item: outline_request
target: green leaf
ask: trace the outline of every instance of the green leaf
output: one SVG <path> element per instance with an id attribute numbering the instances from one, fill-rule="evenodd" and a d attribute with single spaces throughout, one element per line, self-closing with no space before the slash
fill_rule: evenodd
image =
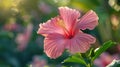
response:
<path id="1" fill-rule="evenodd" d="M 92 48 L 86 53 L 88 57 L 93 57 L 94 55 L 94 49 Z"/>
<path id="2" fill-rule="evenodd" d="M 114 45 L 112 44 L 116 44 L 117 43 L 113 42 L 111 40 L 106 42 L 95 52 L 95 56 L 92 58 L 92 62 L 93 61 L 98 57 L 105 51 L 110 47 Z"/>
<path id="3" fill-rule="evenodd" d="M 120 60 L 113 60 L 111 63 L 106 66 L 107 67 L 120 67 Z"/>
<path id="4" fill-rule="evenodd" d="M 70 58 L 65 59 L 63 63 L 68 62 L 78 63 L 81 64 L 86 65 L 86 63 L 83 58 L 78 57 L 78 55 L 74 55 L 72 56 L 68 57 Z"/>

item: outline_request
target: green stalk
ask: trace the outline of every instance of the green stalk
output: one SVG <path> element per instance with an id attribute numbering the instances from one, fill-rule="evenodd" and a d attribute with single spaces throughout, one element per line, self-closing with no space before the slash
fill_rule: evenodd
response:
<path id="1" fill-rule="evenodd" d="M 89 61 L 89 63 L 88 63 L 84 61 L 86 67 L 93 67 L 93 62 L 91 57 L 87 57 Z M 84 60 L 84 59 L 80 53 L 79 54 L 80 58 Z"/>

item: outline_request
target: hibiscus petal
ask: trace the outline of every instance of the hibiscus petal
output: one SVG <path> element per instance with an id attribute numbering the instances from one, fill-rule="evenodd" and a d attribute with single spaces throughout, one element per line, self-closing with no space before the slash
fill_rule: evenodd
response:
<path id="1" fill-rule="evenodd" d="M 78 23 L 78 27 L 83 30 L 88 29 L 92 30 L 93 29 L 98 25 L 98 19 L 99 19 L 95 12 L 91 10 L 89 11 L 82 17 Z"/>
<path id="2" fill-rule="evenodd" d="M 80 16 L 80 15 L 79 11 L 75 10 L 76 9 L 71 9 L 67 7 L 61 7 L 60 6 L 59 11 L 61 17 L 64 21 L 66 27 L 69 31 L 71 28 L 71 27 L 73 27 L 73 24 L 74 26 L 77 20 Z"/>
<path id="3" fill-rule="evenodd" d="M 69 40 L 66 41 L 67 46 L 65 47 L 69 50 L 70 50 L 71 53 L 78 53 L 76 52 L 84 53 L 89 49 L 91 45 L 89 45 L 95 43 L 95 41 L 96 39 L 92 36 L 88 34 L 82 33 L 80 33 L 76 35 L 73 39 Z"/>
<path id="4" fill-rule="evenodd" d="M 64 33 L 62 28 L 59 27 L 57 23 L 60 22 L 60 18 L 58 17 L 54 17 L 56 18 L 51 18 L 53 19 L 49 20 L 45 23 L 39 25 L 40 27 L 38 31 L 36 32 L 39 34 L 43 34 L 41 35 L 46 36 L 48 34 L 56 33 L 63 34 Z"/>
<path id="5" fill-rule="evenodd" d="M 47 55 L 49 57 L 54 59 L 62 55 L 63 52 L 65 48 L 64 45 L 64 37 L 62 35 L 58 34 L 51 34 L 47 36 L 46 37 L 44 41 L 44 51 Z"/>

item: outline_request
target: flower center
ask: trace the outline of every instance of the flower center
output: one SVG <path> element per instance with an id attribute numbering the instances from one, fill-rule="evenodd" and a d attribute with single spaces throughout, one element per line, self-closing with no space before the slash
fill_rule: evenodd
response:
<path id="1" fill-rule="evenodd" d="M 75 33 L 72 31 L 68 32 L 65 33 L 65 38 L 68 39 L 72 39 L 73 38 Z"/>
<path id="2" fill-rule="evenodd" d="M 56 20 L 58 20 L 57 24 L 63 29 L 64 33 L 64 37 L 67 39 L 72 39 L 74 36 L 74 31 L 72 29 L 68 30 L 67 30 L 63 20 L 59 19 Z"/>
<path id="3" fill-rule="evenodd" d="M 65 38 L 70 39 L 71 39 L 75 36 L 72 35 L 69 35 Z"/>

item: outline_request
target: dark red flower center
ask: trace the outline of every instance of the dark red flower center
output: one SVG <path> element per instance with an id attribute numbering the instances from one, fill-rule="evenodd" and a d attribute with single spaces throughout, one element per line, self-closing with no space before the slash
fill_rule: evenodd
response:
<path id="1" fill-rule="evenodd" d="M 71 39 L 75 36 L 71 35 L 68 35 L 67 38 L 69 39 Z"/>
<path id="2" fill-rule="evenodd" d="M 71 31 L 67 33 L 65 33 L 65 38 L 70 39 L 72 39 L 74 37 L 74 33 L 75 32 Z"/>

